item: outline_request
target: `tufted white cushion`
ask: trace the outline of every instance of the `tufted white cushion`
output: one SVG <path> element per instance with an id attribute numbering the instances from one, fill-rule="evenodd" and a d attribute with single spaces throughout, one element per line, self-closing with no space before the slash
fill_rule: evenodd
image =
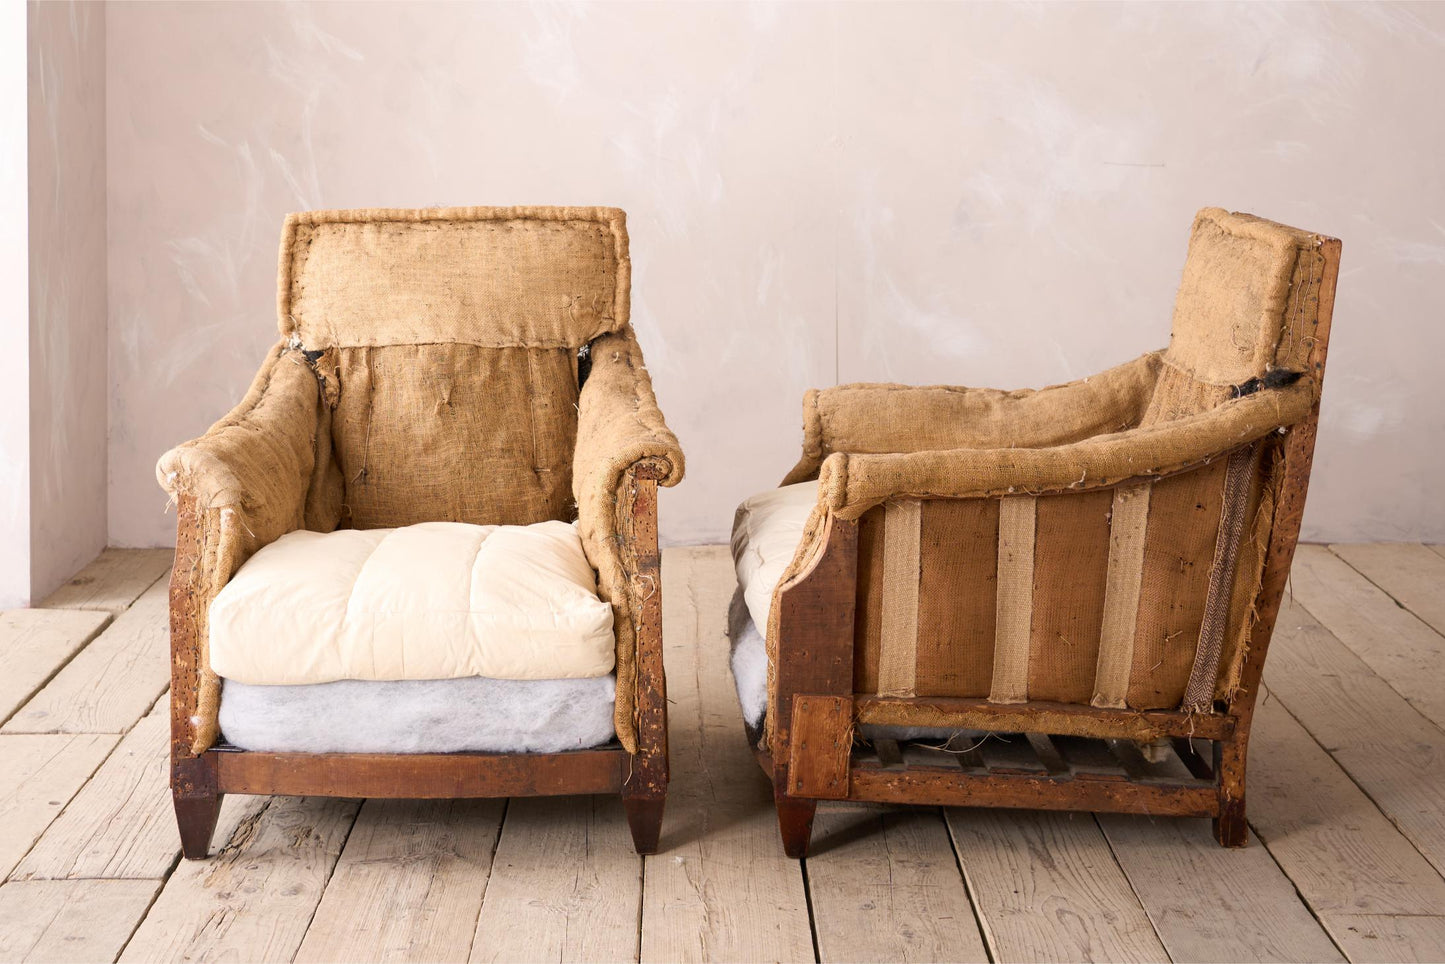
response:
<path id="1" fill-rule="evenodd" d="M 817 481 L 809 481 L 765 491 L 744 501 L 737 510 L 731 540 L 731 546 L 737 577 L 748 610 L 760 631 L 766 631 L 774 589 L 796 553 L 807 521 L 817 502 Z"/>
<path id="2" fill-rule="evenodd" d="M 291 532 L 254 554 L 216 597 L 209 612 L 210 663 L 220 677 L 250 684 L 307 684 L 342 680 L 422 680 L 479 676 L 503 679 L 599 678 L 612 672 L 615 652 L 611 607 L 597 597 L 595 578 L 573 524 L 552 521 L 528 526 L 484 526 L 440 521 L 390 529 Z"/>

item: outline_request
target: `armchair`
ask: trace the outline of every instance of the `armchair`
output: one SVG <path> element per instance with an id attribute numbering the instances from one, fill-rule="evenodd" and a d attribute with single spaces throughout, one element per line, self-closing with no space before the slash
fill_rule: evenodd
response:
<path id="1" fill-rule="evenodd" d="M 178 504 L 177 555 L 171 585 L 171 783 L 185 857 L 205 857 L 223 793 L 398 797 L 473 797 L 621 792 L 638 852 L 656 851 L 668 775 L 656 492 L 682 479 L 684 458 L 657 405 L 629 319 L 630 266 L 624 213 L 616 209 L 527 207 L 309 212 L 288 217 L 281 242 L 278 303 L 281 336 L 240 405 L 202 436 L 163 455 L 157 478 Z M 595 575 L 595 595 L 610 606 L 615 644 L 614 680 L 566 680 L 616 697 L 601 720 L 605 741 L 559 752 L 311 752 L 237 748 L 222 731 L 226 695 L 249 692 L 224 682 L 211 668 L 212 605 L 248 559 L 300 532 L 391 529 L 435 522 L 524 526 L 573 519 L 580 552 Z M 261 701 L 284 692 L 321 731 L 296 745 L 348 745 L 354 734 L 336 733 L 336 687 L 402 687 L 413 683 L 377 679 L 304 687 L 256 686 Z M 505 741 L 505 735 L 464 733 L 457 740 Z M 312 698 L 325 686 L 331 702 Z M 519 677 L 508 685 L 540 685 Z"/>
<path id="2" fill-rule="evenodd" d="M 1261 671 L 1299 531 L 1311 463 L 1341 243 L 1249 216 L 1206 208 L 1194 224 L 1169 347 L 1082 381 L 1036 391 L 851 384 L 806 394 L 803 457 L 783 481 L 796 495 L 763 495 L 743 504 L 733 536 L 741 590 L 734 606 L 734 666 L 744 706 L 766 706 L 755 752 L 773 784 L 784 847 L 791 857 L 806 854 L 816 802 L 833 799 L 1211 816 L 1221 845 L 1244 845 L 1245 755 Z M 788 512 L 802 537 L 786 560 L 767 559 L 768 532 L 786 529 Z M 766 654 L 766 682 L 754 671 L 758 694 L 748 696 L 748 645 Z"/>

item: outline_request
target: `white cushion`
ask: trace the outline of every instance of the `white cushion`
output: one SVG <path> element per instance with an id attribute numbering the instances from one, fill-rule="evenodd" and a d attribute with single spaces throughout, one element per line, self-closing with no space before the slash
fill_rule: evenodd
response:
<path id="1" fill-rule="evenodd" d="M 817 481 L 809 481 L 770 490 L 747 499 L 738 507 L 733 528 L 731 546 L 737 576 L 747 608 L 757 627 L 766 632 L 773 593 L 783 573 L 791 562 L 801 542 L 806 523 L 817 501 Z"/>
<path id="2" fill-rule="evenodd" d="M 209 612 L 210 663 L 217 675 L 250 684 L 306 684 L 342 680 L 421 680 L 480 676 L 504 679 L 600 678 L 613 670 L 615 649 L 611 607 L 597 597 L 595 578 L 573 524 L 553 521 L 527 526 L 483 526 L 438 521 L 394 529 L 291 532 L 255 553 L 215 598 Z"/>

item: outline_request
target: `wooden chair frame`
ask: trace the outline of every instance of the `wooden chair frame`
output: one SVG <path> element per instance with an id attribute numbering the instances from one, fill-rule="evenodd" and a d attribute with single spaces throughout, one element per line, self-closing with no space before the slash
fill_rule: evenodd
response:
<path id="1" fill-rule="evenodd" d="M 1288 428 L 1282 441 L 1282 483 L 1256 603 L 1257 615 L 1237 697 L 1226 706 L 1217 702 L 1213 712 L 1137 711 L 1038 701 L 1007 705 L 973 698 L 889 697 L 853 693 L 855 611 L 858 565 L 858 523 L 828 516 L 817 554 L 774 598 L 779 610 L 773 702 L 773 754 L 766 739 L 755 750 L 758 762 L 771 779 L 784 848 L 790 858 L 806 856 L 816 805 L 822 799 L 951 806 L 977 806 L 1211 817 L 1217 842 L 1229 848 L 1246 845 L 1245 786 L 1248 741 L 1265 659 L 1299 535 L 1318 426 L 1318 400 L 1307 418 Z M 853 727 L 879 718 L 878 711 L 896 703 L 923 704 L 965 729 L 1027 734 L 1043 771 L 979 767 L 975 758 L 952 764 L 912 765 L 854 748 Z M 1083 771 L 1063 763 L 1049 738 L 1063 734 L 1122 741 L 1170 739 L 1191 772 L 1191 780 L 1159 779 L 1126 761 L 1123 774 Z M 1324 239 L 1318 325 L 1309 361 L 1314 376 L 1322 380 L 1340 258 L 1340 241 Z M 1192 751 L 1199 739 L 1213 745 L 1209 760 Z"/>
<path id="2" fill-rule="evenodd" d="M 557 753 L 325 754 L 252 752 L 220 744 L 198 755 L 192 752 L 196 686 L 201 666 L 200 633 L 191 601 L 198 591 L 199 555 L 195 500 L 183 495 L 179 501 L 180 533 L 170 587 L 172 675 L 171 724 L 171 787 L 184 855 L 192 860 L 206 857 L 225 793 L 394 798 L 473 798 L 620 793 L 638 853 L 657 852 L 668 778 L 667 715 L 661 627 L 661 578 L 657 528 L 657 485 L 668 469 L 652 459 L 643 459 L 629 469 L 630 510 L 620 516 L 633 582 L 652 589 L 638 600 L 636 637 L 638 754 L 630 754 L 616 742 L 600 748 Z"/>

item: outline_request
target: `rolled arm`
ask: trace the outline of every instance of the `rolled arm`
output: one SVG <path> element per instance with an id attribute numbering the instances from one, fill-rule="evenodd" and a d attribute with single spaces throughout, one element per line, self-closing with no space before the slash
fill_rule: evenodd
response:
<path id="1" fill-rule="evenodd" d="M 1003 391 L 985 388 L 875 384 L 853 384 L 807 392 L 804 402 L 804 450 L 802 458 L 783 484 L 811 479 L 831 453 L 874 454 L 969 448 L 1045 447 L 1061 445 L 1095 435 L 1117 432 L 1139 424 L 1159 374 L 1162 353 L 1154 352 L 1084 379 L 1036 390 Z"/>
<path id="2" fill-rule="evenodd" d="M 874 506 L 893 498 L 962 498 L 1072 491 L 1111 486 L 1131 478 L 1163 476 L 1209 460 L 1304 419 L 1311 411 L 1318 393 L 1310 379 L 1283 388 L 1263 390 L 1190 417 L 1050 447 L 967 449 L 881 454 L 834 453 L 824 461 L 819 477 L 820 505 L 843 519 L 855 519 Z"/>
<path id="3" fill-rule="evenodd" d="M 638 689 L 638 621 L 647 601 L 660 590 L 654 575 L 647 586 L 637 546 L 630 544 L 635 528 L 628 516 L 636 499 L 636 480 L 641 475 L 661 485 L 676 485 L 684 475 L 684 458 L 675 435 L 668 429 L 659 408 L 635 336 L 629 327 L 594 340 L 591 347 L 592 370 L 580 393 L 577 440 L 573 469 L 573 491 L 577 502 L 579 534 L 590 563 L 599 573 L 599 594 L 613 606 L 617 648 L 617 705 L 615 725 L 619 741 L 631 752 L 638 752 L 636 709 Z"/>
<path id="4" fill-rule="evenodd" d="M 304 525 L 306 494 L 313 466 L 319 407 L 319 386 L 302 353 L 277 345 L 269 354 L 243 401 L 204 435 L 168 451 L 157 464 L 158 482 L 178 503 L 177 551 L 170 592 L 172 667 L 171 693 L 173 785 L 182 789 L 198 778 L 194 758 L 215 743 L 221 683 L 209 667 L 207 621 L 210 604 L 241 564 L 257 549 Z"/>

